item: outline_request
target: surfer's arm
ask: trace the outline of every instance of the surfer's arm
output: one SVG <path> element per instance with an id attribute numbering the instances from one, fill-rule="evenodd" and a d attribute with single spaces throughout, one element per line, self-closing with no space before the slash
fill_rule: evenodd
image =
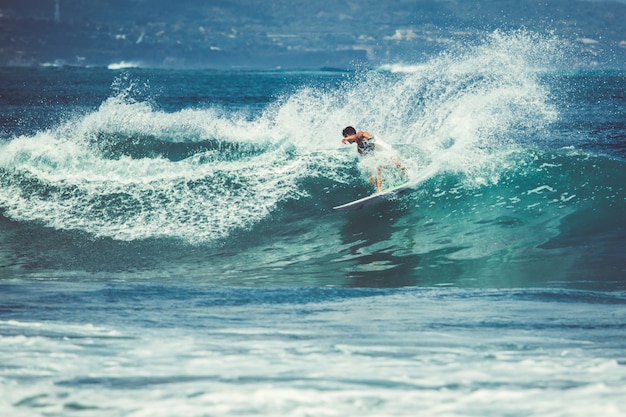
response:
<path id="1" fill-rule="evenodd" d="M 360 139 L 365 140 L 369 140 L 373 139 L 374 136 L 373 135 L 369 133 L 364 131 L 359 131 L 361 132 L 357 132 L 357 135 Z"/>
<path id="2" fill-rule="evenodd" d="M 347 136 L 342 139 L 343 144 L 356 142 L 358 139 L 365 140 L 369 140 L 373 139 L 374 136 L 367 132 L 363 131 L 360 131 L 355 134 Z"/>

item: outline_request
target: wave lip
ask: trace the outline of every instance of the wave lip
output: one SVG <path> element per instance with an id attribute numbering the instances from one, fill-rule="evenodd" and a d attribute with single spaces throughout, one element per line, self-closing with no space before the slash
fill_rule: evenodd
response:
<path id="1" fill-rule="evenodd" d="M 135 158 L 128 155 L 111 155 L 101 152 L 88 141 L 77 141 L 60 138 L 53 131 L 13 140 L 2 148 L 0 206 L 4 207 L 4 215 L 15 220 L 40 222 L 47 226 L 62 230 L 80 230 L 97 237 L 108 237 L 119 240 L 130 240 L 165 237 L 179 239 L 189 242 L 208 242 L 226 237 L 234 230 L 248 227 L 266 216 L 275 204 L 296 189 L 294 183 L 299 175 L 298 161 L 291 161 L 281 149 L 259 151 L 244 158 L 220 160 L 220 153 L 214 149 L 193 148 L 192 154 L 172 161 L 160 155 Z"/>
<path id="2" fill-rule="evenodd" d="M 152 98 L 137 98 L 148 86 L 122 75 L 113 82 L 114 95 L 105 100 L 95 112 L 69 119 L 64 125 L 27 137 L 15 138 L 3 146 L 0 155 L 0 204 L 5 215 L 18 221 L 35 221 L 62 230 L 80 230 L 91 235 L 127 241 L 152 238 L 173 238 L 191 242 L 211 242 L 228 237 L 233 231 L 249 228 L 273 214 L 281 202 L 297 202 L 314 189 L 316 202 L 332 193 L 332 186 L 339 184 L 370 192 L 367 176 L 372 165 L 359 160 L 340 143 L 339 131 L 350 123 L 391 144 L 398 152 L 411 177 L 417 178 L 429 167 L 438 167 L 434 175 L 452 175 L 467 188 L 496 184 L 507 172 L 511 155 L 525 139 L 549 126 L 559 115 L 536 71 L 555 48 L 555 41 L 523 32 L 508 33 L 495 33 L 479 45 L 441 55 L 421 65 L 420 70 L 394 74 L 377 71 L 361 72 L 332 88 L 318 85 L 303 85 L 291 92 L 273 96 L 262 109 L 251 111 L 187 102 L 188 107 L 167 112 L 156 107 Z M 264 74 L 242 74 L 241 77 L 259 77 L 255 88 L 263 91 Z"/>

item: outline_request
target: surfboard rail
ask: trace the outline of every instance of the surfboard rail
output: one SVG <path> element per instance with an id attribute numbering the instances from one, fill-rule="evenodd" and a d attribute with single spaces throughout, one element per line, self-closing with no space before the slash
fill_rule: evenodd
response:
<path id="1" fill-rule="evenodd" d="M 419 184 L 415 183 L 406 183 L 378 193 L 377 193 L 337 206 L 333 207 L 334 210 L 357 210 L 369 205 L 377 203 L 391 198 L 397 195 L 402 194 L 408 191 Z"/>
<path id="2" fill-rule="evenodd" d="M 418 178 L 387 190 L 364 197 L 332 208 L 335 210 L 357 210 L 369 205 L 375 204 L 401 194 L 417 189 L 419 185 L 431 178 L 436 174 L 439 168 L 438 164 L 432 164 L 426 169 L 422 171 Z"/>

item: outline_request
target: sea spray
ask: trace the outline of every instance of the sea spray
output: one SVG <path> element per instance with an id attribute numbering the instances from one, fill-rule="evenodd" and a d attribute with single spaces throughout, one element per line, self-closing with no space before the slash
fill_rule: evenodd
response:
<path id="1" fill-rule="evenodd" d="M 495 184 L 509 161 L 508 156 L 534 131 L 543 129 L 558 117 L 556 109 L 549 101 L 549 89 L 538 78 L 539 64 L 553 45 L 552 40 L 517 32 L 509 34 L 494 33 L 483 43 L 443 54 L 423 64 L 418 71 L 400 74 L 377 71 L 349 74 L 336 86 L 305 85 L 253 111 L 204 104 L 171 111 L 160 110 L 151 99 L 144 98 L 151 85 L 122 76 L 114 84 L 114 93 L 90 114 L 71 118 L 61 126 L 3 144 L 0 202 L 5 214 L 13 220 L 36 221 L 59 230 L 78 230 L 94 236 L 128 241 L 151 238 L 172 238 L 191 243 L 207 243 L 225 239 L 234 231 L 249 229 L 273 213 L 282 202 L 321 198 L 318 189 L 330 190 L 336 184 L 367 188 L 367 166 L 357 164 L 356 152 L 340 144 L 340 129 L 349 124 L 368 131 L 395 147 L 412 177 L 428 167 L 437 166 L 441 174 L 448 172 L 471 185 Z M 349 170 L 361 167 L 361 175 L 354 176 Z M 317 181 L 323 187 L 309 186 Z"/>
<path id="2" fill-rule="evenodd" d="M 300 149 L 334 149 L 340 147 L 341 129 L 348 124 L 369 132 L 398 148 L 414 177 L 426 166 L 435 163 L 442 169 L 466 174 L 468 181 L 484 182 L 486 177 L 497 182 L 497 173 L 509 152 L 519 144 L 526 144 L 559 118 L 558 111 L 550 96 L 550 88 L 540 76 L 555 67 L 562 54 L 560 40 L 522 31 L 508 33 L 494 32 L 481 43 L 449 51 L 405 72 L 367 71 L 356 73 L 339 87 L 330 91 L 306 87 L 285 98 L 263 116 L 274 131 L 280 133 Z"/>
<path id="3" fill-rule="evenodd" d="M 540 73 L 552 67 L 557 43 L 554 39 L 547 39 L 523 32 L 504 34 L 496 32 L 481 44 L 445 53 L 429 61 L 415 71 L 397 75 L 392 84 L 378 73 L 367 77 L 363 85 L 359 85 L 357 89 L 366 91 L 367 100 L 358 107 L 360 116 L 355 123 L 377 133 L 393 144 L 400 144 L 404 157 L 417 162 L 417 167 L 437 163 L 445 170 L 467 174 L 468 179 L 493 176 L 505 155 L 519 143 L 553 123 L 558 117 L 556 106 L 550 100 L 550 89 L 540 80 Z"/>

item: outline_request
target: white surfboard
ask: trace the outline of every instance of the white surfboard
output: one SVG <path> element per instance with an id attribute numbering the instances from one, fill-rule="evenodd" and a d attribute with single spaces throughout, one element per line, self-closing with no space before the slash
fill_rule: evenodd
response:
<path id="1" fill-rule="evenodd" d="M 392 198 L 398 195 L 413 191 L 422 183 L 433 176 L 437 172 L 438 166 L 434 163 L 421 173 L 418 178 L 412 181 L 366 197 L 341 205 L 333 207 L 334 210 L 357 210 L 369 205 L 375 204 Z"/>
<path id="2" fill-rule="evenodd" d="M 391 198 L 396 195 L 402 194 L 410 190 L 417 184 L 407 183 L 381 192 L 338 206 L 333 207 L 333 209 L 338 210 L 357 210 L 362 208 L 368 205 L 374 204 Z"/>

